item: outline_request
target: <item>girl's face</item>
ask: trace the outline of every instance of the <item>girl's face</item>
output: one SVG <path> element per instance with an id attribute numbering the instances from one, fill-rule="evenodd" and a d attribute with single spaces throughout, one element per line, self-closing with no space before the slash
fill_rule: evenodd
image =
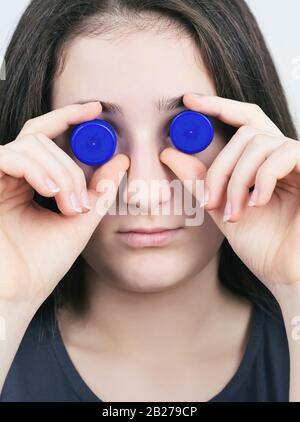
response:
<path id="1" fill-rule="evenodd" d="M 83 252 L 83 257 L 99 276 L 125 289 L 139 291 L 156 291 L 168 288 L 183 280 L 196 276 L 216 254 L 224 237 L 206 212 L 203 223 L 197 226 L 186 226 L 187 215 L 183 212 L 179 216 L 174 210 L 174 190 L 166 187 L 163 195 L 154 195 L 150 188 L 151 181 L 173 180 L 177 178 L 159 159 L 159 153 L 166 147 L 172 145 L 168 135 L 170 120 L 186 108 L 182 106 L 175 110 L 169 111 L 158 110 L 156 104 L 159 100 L 180 97 L 187 92 L 196 92 L 211 95 L 217 95 L 214 86 L 200 58 L 198 50 L 189 37 L 182 37 L 159 35 L 152 31 L 121 36 L 116 35 L 114 39 L 105 39 L 101 37 L 83 37 L 75 39 L 68 48 L 64 69 L 55 81 L 53 88 L 52 106 L 53 110 L 74 103 L 96 100 L 118 104 L 123 113 L 102 112 L 99 118 L 108 121 L 115 129 L 118 139 L 118 152 L 127 154 L 132 162 L 127 174 L 128 188 L 133 181 L 140 181 L 150 187 L 146 191 L 133 193 L 124 190 L 123 201 L 129 205 L 127 215 L 106 215 L 97 228 Z M 181 228 L 172 240 L 161 246 L 136 247 L 125 242 L 119 231 L 128 231 L 138 228 Z M 203 152 L 196 154 L 208 167 L 225 144 L 220 124 L 214 120 L 215 136 L 211 144 Z M 88 182 L 95 169 L 81 163 L 74 157 L 70 148 L 70 132 L 56 139 L 57 144 L 74 159 L 84 171 Z M 152 212 L 158 207 L 168 207 L 170 214 Z M 140 210 L 140 216 L 130 212 L 130 207 Z"/>

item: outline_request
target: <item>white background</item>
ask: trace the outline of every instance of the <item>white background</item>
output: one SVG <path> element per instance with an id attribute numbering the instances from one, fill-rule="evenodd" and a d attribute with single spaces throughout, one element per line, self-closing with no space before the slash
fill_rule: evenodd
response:
<path id="1" fill-rule="evenodd" d="M 256 17 L 270 49 L 288 97 L 291 111 L 300 133 L 300 28 L 299 22 L 300 18 L 300 0 L 247 0 Z M 0 28 L 0 58 L 3 54 L 20 16 L 25 8 L 28 4 L 30 0 L 12 0 L 8 2 L 1 1 Z"/>

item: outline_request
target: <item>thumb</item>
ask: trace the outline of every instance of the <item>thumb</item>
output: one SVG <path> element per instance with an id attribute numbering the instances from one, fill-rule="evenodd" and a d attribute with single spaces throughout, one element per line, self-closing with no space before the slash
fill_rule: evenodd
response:
<path id="1" fill-rule="evenodd" d="M 180 179 L 183 184 L 196 199 L 200 204 L 204 204 L 205 189 L 199 189 L 196 182 L 199 181 L 203 181 L 203 185 L 204 187 L 207 171 L 207 167 L 198 157 L 184 153 L 172 147 L 168 147 L 161 152 L 160 156 L 160 160 L 171 169 L 176 176 Z M 220 208 L 212 210 L 206 210 L 215 223 L 224 234 L 225 232 L 225 226 L 223 220 L 222 206 Z"/>
<path id="2" fill-rule="evenodd" d="M 89 182 L 88 188 L 88 192 L 91 204 L 91 209 L 89 212 L 66 218 L 66 223 L 72 231 L 75 229 L 82 243 L 83 248 L 89 240 L 93 233 L 116 199 L 119 186 L 130 165 L 130 160 L 125 154 L 117 154 L 108 162 L 104 164 L 95 171 Z"/>

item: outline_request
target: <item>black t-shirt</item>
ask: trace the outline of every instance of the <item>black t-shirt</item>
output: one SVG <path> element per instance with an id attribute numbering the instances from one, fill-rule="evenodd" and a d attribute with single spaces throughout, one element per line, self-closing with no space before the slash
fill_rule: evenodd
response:
<path id="1" fill-rule="evenodd" d="M 50 318 L 42 321 L 37 314 L 31 322 L 23 338 L 6 379 L 0 398 L 0 402 L 99 402 L 104 401 L 93 393 L 83 380 L 72 362 L 63 343 L 57 324 L 53 324 Z M 248 342 L 243 358 L 237 371 L 227 385 L 209 401 L 216 402 L 227 402 L 288 401 L 289 389 L 289 353 L 286 332 L 282 319 L 275 319 L 254 305 Z"/>

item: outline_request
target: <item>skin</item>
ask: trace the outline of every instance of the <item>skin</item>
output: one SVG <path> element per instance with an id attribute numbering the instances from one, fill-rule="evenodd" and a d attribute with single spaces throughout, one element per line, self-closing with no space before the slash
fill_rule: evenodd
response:
<path id="1" fill-rule="evenodd" d="M 58 315 L 59 325 L 67 350 L 77 369 L 89 387 L 103 400 L 138 401 L 208 400 L 222 390 L 237 370 L 247 344 L 251 305 L 222 288 L 217 277 L 217 252 L 224 236 L 251 271 L 271 290 L 281 307 L 289 343 L 290 361 L 290 401 L 300 401 L 300 343 L 292 334 L 295 319 L 300 313 L 300 272 L 298 262 L 300 247 L 299 189 L 300 157 L 299 143 L 285 136 L 258 106 L 218 97 L 203 65 L 195 60 L 195 47 L 186 39 L 164 38 L 149 31 L 122 39 L 118 45 L 98 38 L 78 38 L 69 48 L 65 69 L 55 82 L 53 93 L 53 111 L 26 123 L 16 140 L 0 148 L 0 249 L 5 253 L 1 268 L 5 282 L 0 284 L 0 314 L 6 323 L 7 337 L 0 347 L 0 388 L 25 331 L 36 311 L 81 252 L 85 256 L 90 308 L 81 317 L 66 309 Z M 109 178 L 118 186 L 118 174 L 127 172 L 131 181 L 139 178 L 148 182 L 154 178 L 204 179 L 207 198 L 199 198 L 206 211 L 204 222 L 200 227 L 185 228 L 173 244 L 156 250 L 149 249 L 131 250 L 120 245 L 116 232 L 121 227 L 132 227 L 132 218 L 95 213 L 95 202 L 104 200 L 95 188 L 100 180 Z M 91 96 L 121 104 L 125 112 L 125 120 L 114 120 L 120 136 L 120 151 L 110 162 L 92 171 L 71 158 L 66 132 L 75 124 L 101 116 L 101 104 L 69 105 L 80 100 L 91 101 Z M 163 116 L 154 111 L 152 102 L 163 96 L 184 95 L 184 106 L 216 118 L 216 136 L 209 148 L 196 156 L 189 156 L 169 147 L 164 129 L 171 116 Z M 55 214 L 32 203 L 33 188 L 45 196 L 54 196 L 62 214 Z M 238 131 L 225 147 L 225 138 L 218 121 L 236 127 Z M 70 200 L 85 191 L 91 203 L 83 212 Z M 167 222 L 151 215 L 134 217 L 134 223 L 154 225 Z M 45 183 L 48 175 L 60 189 L 52 192 Z M 167 221 L 181 225 L 181 217 L 171 215 Z M 145 206 L 147 197 L 128 198 Z M 249 198 L 249 187 L 254 185 L 258 194 Z M 173 200 L 167 194 L 161 201 Z M 205 94 L 197 97 L 193 92 Z"/>
<path id="2" fill-rule="evenodd" d="M 222 233 L 207 214 L 202 225 L 194 227 L 184 227 L 185 215 L 153 216 L 149 212 L 147 216 L 105 216 L 95 231 L 83 253 L 87 266 L 86 272 L 90 295 L 89 312 L 79 317 L 66 310 L 59 315 L 60 329 L 67 349 L 77 369 L 85 381 L 100 398 L 108 400 L 207 400 L 220 391 L 236 371 L 244 351 L 251 310 L 250 305 L 222 288 L 216 275 L 218 260 L 217 253 L 224 237 Z M 103 112 L 99 117 L 110 122 L 118 131 L 118 152 L 129 156 L 128 184 L 138 179 L 148 183 L 152 180 L 172 180 L 177 178 L 169 167 L 160 162 L 159 155 L 171 142 L 165 135 L 168 121 L 184 108 L 163 114 L 154 109 L 153 103 L 163 96 L 172 97 L 194 92 L 216 95 L 215 88 L 190 38 L 163 37 L 149 31 L 129 36 L 119 42 L 100 38 L 78 38 L 69 46 L 63 71 L 56 79 L 53 89 L 52 108 L 56 109 L 74 103 L 99 99 L 119 104 L 124 109 L 124 116 L 113 116 Z M 137 227 L 165 226 L 170 227 L 184 226 L 181 235 L 166 247 L 135 249 L 121 243 L 115 231 Z M 225 141 L 222 126 L 215 121 L 215 137 L 209 147 L 197 155 L 206 166 L 210 165 L 224 146 Z M 125 192 L 123 199 L 129 206 L 140 201 L 142 211 L 147 212 L 149 203 L 154 207 L 166 201 L 174 201 L 169 193 L 163 198 L 139 196 Z M 64 135 L 56 138 L 56 143 L 71 156 L 68 137 Z M 72 158 L 84 172 L 87 180 L 93 175 L 93 169 Z M 180 386 L 172 379 L 182 379 Z"/>

